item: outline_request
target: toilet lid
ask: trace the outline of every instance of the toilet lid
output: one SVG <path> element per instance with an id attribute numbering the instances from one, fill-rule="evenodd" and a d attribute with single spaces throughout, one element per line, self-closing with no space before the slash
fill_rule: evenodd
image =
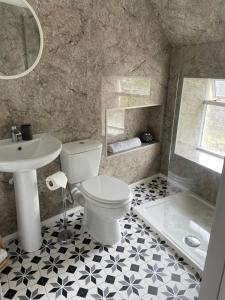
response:
<path id="1" fill-rule="evenodd" d="M 81 188 L 85 194 L 91 198 L 96 201 L 107 203 L 111 203 L 120 202 L 127 200 L 128 200 L 131 195 L 131 192 L 129 186 L 124 182 L 120 180 L 113 177 L 100 175 L 87 180 L 81 184 Z"/>

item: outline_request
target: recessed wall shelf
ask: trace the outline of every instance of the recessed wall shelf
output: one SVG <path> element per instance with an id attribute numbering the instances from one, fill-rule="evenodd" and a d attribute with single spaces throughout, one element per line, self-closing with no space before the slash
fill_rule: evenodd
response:
<path id="1" fill-rule="evenodd" d="M 131 96 L 144 98 L 148 99 L 150 98 L 150 94 L 144 94 L 138 93 L 140 94 L 136 93 L 122 92 L 115 92 L 116 95 L 122 96 L 126 96 L 133 97 Z"/>
<path id="2" fill-rule="evenodd" d="M 133 109 L 152 107 L 162 106 L 162 104 L 154 103 L 156 104 L 152 103 L 150 104 L 145 105 L 131 106 L 124 106 L 112 108 L 106 109 L 109 110 L 122 110 Z"/>
<path id="3" fill-rule="evenodd" d="M 133 148 L 128 150 L 122 151 L 115 153 L 111 153 L 107 152 L 107 158 L 110 158 L 121 155 L 131 152 L 141 150 L 148 148 L 150 148 L 156 145 L 159 145 L 160 143 L 156 141 L 152 143 L 142 143 L 142 145 L 138 147 Z"/>
<path id="4" fill-rule="evenodd" d="M 107 76 L 102 78 L 102 88 L 101 92 L 102 106 L 102 135 L 105 136 L 105 154 L 106 158 L 111 158 L 142 149 L 149 149 L 150 153 L 155 151 L 154 144 L 158 149 L 161 138 L 161 133 L 163 109 L 163 99 L 151 89 L 152 81 L 150 76 Z M 157 142 L 151 144 L 147 143 L 143 143 L 141 146 L 131 149 L 115 153 L 111 153 L 107 152 L 107 145 L 120 141 L 124 141 L 135 137 L 139 137 L 146 132 L 150 132 Z"/>

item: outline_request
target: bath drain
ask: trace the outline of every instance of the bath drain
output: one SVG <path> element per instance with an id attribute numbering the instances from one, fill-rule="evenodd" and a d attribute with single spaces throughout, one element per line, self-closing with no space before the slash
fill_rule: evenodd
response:
<path id="1" fill-rule="evenodd" d="M 200 246 L 201 242 L 200 243 L 200 239 L 195 236 L 191 235 L 189 235 L 184 238 L 184 242 L 190 247 L 196 248 Z"/>

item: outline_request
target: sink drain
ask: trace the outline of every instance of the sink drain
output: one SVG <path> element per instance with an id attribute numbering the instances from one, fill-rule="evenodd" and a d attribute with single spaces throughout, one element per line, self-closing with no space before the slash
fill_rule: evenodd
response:
<path id="1" fill-rule="evenodd" d="M 201 243 L 199 238 L 195 236 L 191 235 L 189 235 L 184 238 L 184 243 L 188 245 L 190 247 L 196 248 L 200 246 Z"/>

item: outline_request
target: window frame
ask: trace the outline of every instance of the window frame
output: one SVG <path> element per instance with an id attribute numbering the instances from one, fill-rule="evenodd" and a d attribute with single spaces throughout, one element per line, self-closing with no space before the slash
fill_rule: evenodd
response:
<path id="1" fill-rule="evenodd" d="M 221 81 L 225 82 L 225 79 L 213 79 L 212 82 L 213 86 L 213 90 L 214 98 L 217 99 L 221 99 L 225 100 L 225 95 L 224 97 L 218 96 L 216 96 L 216 81 Z"/>
<path id="2" fill-rule="evenodd" d="M 225 153 L 224 155 L 221 154 L 208 149 L 202 146 L 203 135 L 206 118 L 206 114 L 208 105 L 210 105 L 219 107 L 225 107 L 225 97 L 216 97 L 216 88 L 215 81 L 218 80 L 225 81 L 224 79 L 211 79 L 210 78 L 209 83 L 211 86 L 214 99 L 204 99 L 203 102 L 203 107 L 201 121 L 200 129 L 199 140 L 197 148 L 197 150 L 199 150 L 215 156 L 220 158 L 224 158 L 225 157 Z"/>

